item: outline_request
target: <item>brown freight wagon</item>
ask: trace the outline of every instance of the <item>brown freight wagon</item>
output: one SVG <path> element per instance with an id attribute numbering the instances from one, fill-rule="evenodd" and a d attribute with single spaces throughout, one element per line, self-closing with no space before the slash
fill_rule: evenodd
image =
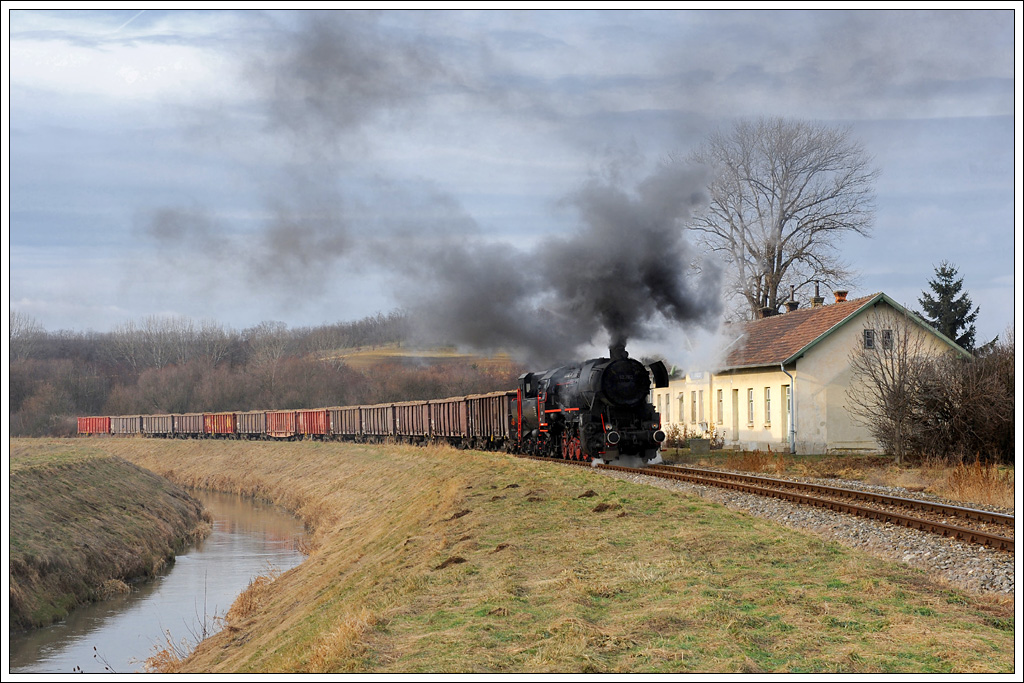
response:
<path id="1" fill-rule="evenodd" d="M 394 434 L 402 441 L 413 443 L 423 442 L 430 437 L 430 407 L 427 401 L 408 402 L 393 404 L 394 426 Z"/>
<path id="2" fill-rule="evenodd" d="M 178 414 L 174 415 L 174 433 L 176 438 L 202 438 L 205 434 L 204 421 L 204 417 L 202 413 L 193 413 L 189 414 Z"/>
<path id="3" fill-rule="evenodd" d="M 173 415 L 143 415 L 141 428 L 144 435 L 148 437 L 171 438 L 174 434 Z"/>
<path id="4" fill-rule="evenodd" d="M 141 433 L 141 416 L 136 415 L 132 416 L 119 416 L 111 417 L 111 433 L 118 436 L 137 435 Z"/>
<path id="5" fill-rule="evenodd" d="M 330 418 L 327 409 L 316 409 L 314 410 L 300 410 L 296 411 L 296 430 L 298 435 L 305 438 L 311 438 L 324 439 L 330 433 Z"/>
<path id="6" fill-rule="evenodd" d="M 393 435 L 394 419 L 392 404 L 380 404 L 369 406 L 359 406 L 363 437 L 368 437 L 372 440 L 380 441 Z"/>
<path id="7" fill-rule="evenodd" d="M 236 432 L 239 438 L 252 440 L 265 439 L 267 434 L 266 425 L 266 415 L 265 411 L 248 411 L 236 413 Z"/>
<path id="8" fill-rule="evenodd" d="M 471 446 L 475 448 L 488 449 L 502 448 L 509 437 L 509 410 L 517 393 L 510 391 L 503 391 L 466 397 L 467 419 L 467 431 Z"/>
<path id="9" fill-rule="evenodd" d="M 360 414 L 360 410 L 358 406 L 348 406 L 346 407 L 333 407 L 328 409 L 330 420 L 330 432 L 333 438 L 337 439 L 352 440 L 362 437 Z"/>
<path id="10" fill-rule="evenodd" d="M 292 410 L 288 411 L 266 411 L 266 425 L 268 437 L 294 439 L 297 434 L 297 428 L 296 411 Z"/>
<path id="11" fill-rule="evenodd" d="M 78 417 L 78 435 L 89 435 L 98 434 L 109 435 L 111 432 L 111 419 L 108 415 L 103 417 Z"/>
<path id="12" fill-rule="evenodd" d="M 446 442 L 456 446 L 461 446 L 467 435 L 467 410 L 464 396 L 429 401 L 431 424 L 431 433 L 433 439 Z"/>
<path id="13" fill-rule="evenodd" d="M 235 413 L 231 412 L 227 413 L 204 413 L 204 433 L 209 436 L 215 438 L 235 438 L 237 431 L 237 418 Z"/>

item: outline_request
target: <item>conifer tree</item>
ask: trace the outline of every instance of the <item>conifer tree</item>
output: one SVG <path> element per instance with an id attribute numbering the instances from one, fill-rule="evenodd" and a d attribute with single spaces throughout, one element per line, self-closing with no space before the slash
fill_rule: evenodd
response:
<path id="1" fill-rule="evenodd" d="M 967 293 L 960 294 L 963 284 L 963 279 L 957 277 L 957 268 L 952 264 L 944 260 L 936 269 L 936 278 L 928 282 L 933 293 L 923 292 L 919 302 L 925 313 L 917 313 L 940 332 L 966 350 L 974 352 L 975 336 L 975 322 L 980 308 L 974 306 Z"/>

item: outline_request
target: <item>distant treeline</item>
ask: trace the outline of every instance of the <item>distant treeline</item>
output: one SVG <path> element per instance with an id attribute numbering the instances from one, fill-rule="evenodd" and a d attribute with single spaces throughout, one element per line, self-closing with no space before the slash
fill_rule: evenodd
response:
<path id="1" fill-rule="evenodd" d="M 338 351 L 409 342 L 410 322 L 404 313 L 377 314 L 357 321 L 291 329 L 281 322 L 266 322 L 237 332 L 211 322 L 197 322 L 185 317 L 149 317 L 142 321 L 129 321 L 108 333 L 45 330 L 31 318 L 12 311 L 10 337 L 10 436 L 74 435 L 77 416 L 199 412 L 316 407 L 424 399 L 485 392 L 513 386 L 520 369 L 511 366 L 486 369 L 467 361 L 417 366 L 399 362 L 382 362 L 364 371 L 347 366 Z"/>

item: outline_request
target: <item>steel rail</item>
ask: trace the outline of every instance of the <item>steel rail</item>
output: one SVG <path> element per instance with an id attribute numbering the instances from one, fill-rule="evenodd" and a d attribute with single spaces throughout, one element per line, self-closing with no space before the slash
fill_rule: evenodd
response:
<path id="1" fill-rule="evenodd" d="M 734 480 L 703 476 L 693 473 L 665 471 L 679 468 L 663 468 L 647 467 L 642 469 L 602 464 L 595 468 L 618 471 L 703 484 L 786 500 L 800 504 L 813 506 L 924 531 L 1014 553 L 1014 539 L 941 522 L 931 521 L 830 499 L 808 496 L 793 492 L 762 487 Z M 594 467 L 593 463 L 532 456 L 520 456 L 544 461 Z"/>
<path id="2" fill-rule="evenodd" d="M 803 491 L 820 493 L 869 502 L 891 505 L 940 514 L 1007 526 L 1014 526 L 1015 516 L 983 510 L 857 490 L 760 476 L 689 467 L 677 467 L 662 465 L 648 466 L 657 471 L 692 473 L 711 478 L 727 478 L 773 486 L 792 488 Z"/>

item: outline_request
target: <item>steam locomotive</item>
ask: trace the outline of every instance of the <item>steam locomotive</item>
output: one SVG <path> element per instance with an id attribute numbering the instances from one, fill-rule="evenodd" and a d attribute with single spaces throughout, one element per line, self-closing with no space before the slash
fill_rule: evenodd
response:
<path id="1" fill-rule="evenodd" d="M 447 443 L 456 447 L 495 450 L 546 457 L 640 466 L 655 458 L 666 435 L 660 428 L 660 417 L 649 400 L 652 380 L 659 389 L 668 385 L 668 372 L 660 360 L 647 366 L 629 357 L 623 346 L 610 348 L 610 358 L 599 358 L 542 372 L 522 374 L 515 390 L 452 398 L 369 405 L 291 410 L 257 410 L 230 412 L 78 418 L 78 435 L 139 436 L 153 438 L 205 438 L 283 440 L 310 439 L 366 442 Z"/>
<path id="2" fill-rule="evenodd" d="M 541 374 L 527 373 L 521 376 L 513 406 L 516 412 L 512 417 L 516 430 L 513 448 L 516 452 L 564 459 L 608 462 L 629 460 L 631 465 L 640 465 L 655 458 L 666 435 L 660 428 L 660 417 L 649 400 L 652 375 L 656 388 L 668 386 L 668 373 L 663 363 L 658 361 L 646 367 L 638 361 L 630 358 L 622 345 L 610 348 L 610 358 L 600 358 L 550 370 Z"/>

